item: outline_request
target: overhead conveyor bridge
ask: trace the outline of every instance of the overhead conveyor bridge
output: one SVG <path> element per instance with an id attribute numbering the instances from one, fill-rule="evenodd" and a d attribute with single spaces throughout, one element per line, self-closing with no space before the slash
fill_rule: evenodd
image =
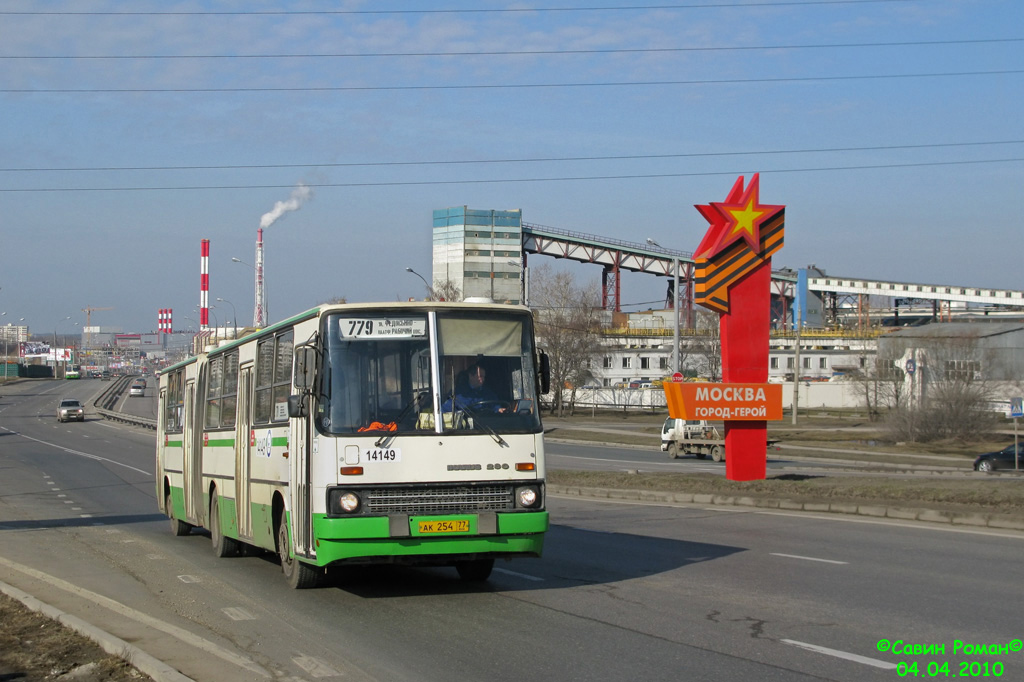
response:
<path id="1" fill-rule="evenodd" d="M 911 305 L 917 301 L 933 301 L 931 317 L 938 318 L 957 306 L 982 306 L 988 309 L 1024 309 L 1024 291 L 932 284 L 925 284 L 820 275 L 821 271 L 813 266 L 799 272 L 788 269 L 776 270 L 772 273 L 772 319 L 780 322 L 779 327 L 794 325 L 792 311 L 801 310 L 800 318 L 807 322 L 818 322 L 827 325 L 836 323 L 842 311 L 855 312 L 863 319 L 870 318 L 868 297 L 882 297 L 893 299 L 892 306 L 883 306 L 885 310 L 894 309 L 898 321 L 900 304 Z M 523 222 L 522 227 L 522 254 L 537 254 L 602 265 L 602 309 L 621 312 L 620 272 L 625 271 L 646 273 L 669 278 L 665 308 L 673 308 L 674 269 L 678 263 L 679 285 L 678 302 L 682 327 L 694 329 L 694 253 L 686 251 L 668 249 L 655 244 L 634 242 Z M 808 317 L 808 303 L 812 308 L 814 299 L 821 300 L 821 311 Z"/>
<path id="2" fill-rule="evenodd" d="M 621 312 L 621 296 L 620 273 L 624 271 L 641 272 L 670 278 L 666 298 L 666 308 L 673 308 L 674 267 L 679 263 L 679 301 L 682 325 L 687 328 L 694 328 L 694 315 L 693 288 L 695 264 L 693 252 L 669 249 L 655 245 L 620 240 L 523 222 L 522 227 L 522 247 L 524 254 L 531 253 L 602 265 L 602 309 Z M 781 270 L 772 273 L 772 293 L 773 317 L 786 320 L 794 296 L 797 277 L 795 271 Z"/>

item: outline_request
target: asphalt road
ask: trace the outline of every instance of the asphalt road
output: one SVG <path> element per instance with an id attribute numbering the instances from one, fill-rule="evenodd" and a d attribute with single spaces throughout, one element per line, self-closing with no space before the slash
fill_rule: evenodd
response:
<path id="1" fill-rule="evenodd" d="M 981 645 L 1019 642 L 1024 568 L 1019 560 L 1024 534 L 804 514 L 550 498 L 553 523 L 543 559 L 500 563 L 488 584 L 467 587 L 450 568 L 365 567 L 334 572 L 324 588 L 290 591 L 273 557 L 213 558 L 208 535 L 173 538 L 153 499 L 154 432 L 105 423 L 90 413 L 85 423 L 58 424 L 53 411 L 62 395 L 87 399 L 101 387 L 98 381 L 25 383 L 0 389 L 0 579 L 113 632 L 198 680 L 319 679 L 376 680 L 893 680 L 898 662 L 917 662 L 922 673 L 944 661 L 955 674 L 963 663 L 1002 664 L 1005 679 L 1024 679 L 1024 653 L 985 656 L 953 651 L 955 640 Z M 946 648 L 942 655 L 910 656 L 879 650 L 879 640 Z M 143 410 L 150 397 L 126 399 Z"/>

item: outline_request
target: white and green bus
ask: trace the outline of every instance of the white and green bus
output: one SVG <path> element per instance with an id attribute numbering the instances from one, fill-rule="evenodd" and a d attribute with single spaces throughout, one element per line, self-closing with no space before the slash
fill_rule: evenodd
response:
<path id="1" fill-rule="evenodd" d="M 523 306 L 464 303 L 327 304 L 167 367 L 160 374 L 156 467 L 156 498 L 176 535 L 187 535 L 195 526 L 209 529 L 216 556 L 231 556 L 247 544 L 278 553 L 288 583 L 297 588 L 313 586 L 325 567 L 356 563 L 402 563 L 455 566 L 465 580 L 487 580 L 496 558 L 540 556 L 549 521 L 545 505 L 545 458 L 538 394 L 548 391 L 547 357 L 536 350 L 531 313 Z M 486 389 L 476 388 L 476 398 L 466 398 L 468 373 L 486 378 Z"/>

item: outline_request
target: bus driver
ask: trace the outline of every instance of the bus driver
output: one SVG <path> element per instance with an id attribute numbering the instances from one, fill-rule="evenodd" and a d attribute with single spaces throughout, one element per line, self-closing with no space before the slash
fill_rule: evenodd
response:
<path id="1" fill-rule="evenodd" d="M 455 389 L 454 402 L 451 398 L 442 405 L 442 411 L 463 410 L 468 409 L 472 412 L 475 406 L 498 413 L 505 413 L 508 409 L 507 404 L 503 401 L 489 388 L 485 385 L 486 371 L 479 363 L 470 366 L 466 371 L 466 381 L 458 383 Z"/>

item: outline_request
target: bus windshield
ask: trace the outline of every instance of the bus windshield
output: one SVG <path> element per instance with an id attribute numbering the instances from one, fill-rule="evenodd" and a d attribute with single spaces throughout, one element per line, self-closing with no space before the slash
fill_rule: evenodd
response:
<path id="1" fill-rule="evenodd" d="M 493 431 L 532 433 L 540 431 L 530 320 L 529 316 L 476 313 L 440 312 L 433 316 L 395 312 L 368 314 L 354 312 L 327 316 L 325 326 L 325 349 L 316 414 L 317 429 L 326 434 L 386 433 L 391 432 L 428 435 L 440 431 L 465 434 Z M 432 339 L 435 320 L 437 338 Z"/>

